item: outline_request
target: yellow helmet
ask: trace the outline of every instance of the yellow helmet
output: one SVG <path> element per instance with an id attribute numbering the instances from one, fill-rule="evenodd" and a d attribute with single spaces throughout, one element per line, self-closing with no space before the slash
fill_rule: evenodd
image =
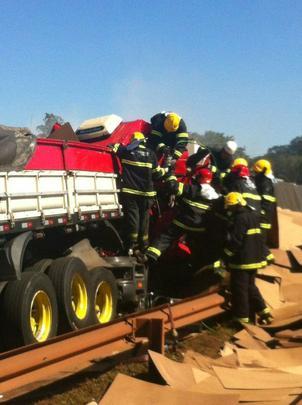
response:
<path id="1" fill-rule="evenodd" d="M 168 114 L 165 119 L 164 124 L 164 128 L 165 128 L 167 132 L 175 132 L 179 127 L 181 118 L 178 114 L 174 113 L 168 113 Z"/>
<path id="2" fill-rule="evenodd" d="M 241 158 L 239 157 L 234 160 L 232 164 L 232 168 L 236 167 L 237 166 L 244 166 L 248 167 L 248 163 L 246 159 L 245 158 Z"/>
<path id="3" fill-rule="evenodd" d="M 260 173 L 271 174 L 272 172 L 271 164 L 268 160 L 260 159 L 254 164 L 253 168 L 256 173 Z"/>
<path id="4" fill-rule="evenodd" d="M 143 133 L 139 132 L 134 132 L 132 136 L 132 140 L 145 141 L 145 137 Z"/>
<path id="5" fill-rule="evenodd" d="M 244 206 L 247 204 L 241 193 L 235 192 L 230 192 L 225 196 L 225 200 L 224 202 L 225 208 L 229 208 L 227 207 L 232 206 L 239 205 Z"/>

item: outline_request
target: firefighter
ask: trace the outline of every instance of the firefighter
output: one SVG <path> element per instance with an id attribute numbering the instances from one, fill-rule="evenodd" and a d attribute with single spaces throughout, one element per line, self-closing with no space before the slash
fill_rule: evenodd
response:
<path id="1" fill-rule="evenodd" d="M 224 259 L 227 268 L 230 272 L 230 287 L 232 296 L 231 300 L 233 313 L 236 319 L 243 323 L 247 323 L 254 318 L 256 312 L 259 317 L 259 323 L 268 324 L 272 322 L 272 316 L 255 284 L 256 271 L 267 264 L 263 258 L 263 240 L 261 234 L 259 219 L 257 215 L 248 205 L 241 193 L 235 192 L 231 192 L 225 196 L 225 208 L 232 214 L 232 225 L 229 231 L 227 240 L 224 251 Z"/>
<path id="2" fill-rule="evenodd" d="M 274 216 L 276 213 L 276 199 L 274 189 L 274 182 L 275 180 L 272 171 L 271 164 L 268 160 L 260 159 L 254 164 L 253 168 L 255 173 L 255 177 L 254 177 L 258 193 L 261 197 L 261 220 L 260 225 L 265 244 L 267 246 L 267 238 L 269 230 L 272 228 L 272 224 Z M 274 261 L 274 257 L 267 247 L 266 254 L 267 252 L 266 259 L 269 263 Z"/>
<path id="3" fill-rule="evenodd" d="M 248 162 L 243 158 L 236 158 L 233 163 L 231 169 L 230 173 L 225 176 L 223 180 L 223 188 L 224 194 L 231 192 L 237 192 L 241 193 L 243 197 L 246 201 L 248 205 L 254 209 L 256 213 L 260 216 L 261 206 L 261 198 L 257 191 L 256 185 L 251 177 L 250 172 L 248 168 Z"/>
<path id="4" fill-rule="evenodd" d="M 167 154 L 167 158 L 172 159 L 172 167 L 175 162 L 186 150 L 188 139 L 187 127 L 183 119 L 177 114 L 173 112 L 162 112 L 155 115 L 151 118 L 151 132 L 148 138 L 148 145 L 157 155 L 159 160 L 164 154 Z"/>
<path id="5" fill-rule="evenodd" d="M 185 234 L 196 235 L 203 235 L 206 231 L 208 214 L 211 210 L 213 203 L 219 196 L 210 184 L 213 175 L 209 169 L 202 168 L 192 178 L 191 183 L 185 185 L 174 180 L 175 193 L 179 201 L 179 211 L 168 230 L 153 241 L 146 251 L 149 262 L 157 261 L 163 252 L 167 250 L 171 244 Z"/>
<path id="6" fill-rule="evenodd" d="M 221 178 L 223 178 L 229 171 L 233 161 L 233 156 L 237 149 L 237 145 L 235 141 L 229 140 L 231 141 L 227 141 L 223 148 L 218 149 L 216 148 L 209 148 L 205 146 L 200 146 L 196 153 L 190 156 L 187 161 L 187 169 L 194 173 L 195 167 L 205 160 L 210 164 L 212 170 L 214 174 L 214 181 L 218 184 Z M 207 160 L 207 159 L 209 152 L 211 158 L 209 163 Z"/>
<path id="7" fill-rule="evenodd" d="M 153 188 L 153 178 L 158 179 L 166 174 L 166 170 L 159 166 L 154 152 L 145 146 L 145 136 L 139 132 L 134 132 L 131 143 L 126 146 L 116 144 L 112 146 L 112 150 L 120 159 L 122 170 L 121 180 L 122 184 L 121 190 L 124 216 L 125 234 L 125 247 L 128 254 L 132 255 L 138 247 L 138 254 L 143 251 L 148 244 L 149 218 L 149 209 L 156 192 Z"/>

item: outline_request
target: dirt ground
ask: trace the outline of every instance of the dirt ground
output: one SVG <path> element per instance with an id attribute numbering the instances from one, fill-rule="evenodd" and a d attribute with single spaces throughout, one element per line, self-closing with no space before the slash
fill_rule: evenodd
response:
<path id="1" fill-rule="evenodd" d="M 161 382 L 156 375 L 152 374 L 148 369 L 148 364 L 145 360 L 144 362 L 125 363 L 117 366 L 105 372 L 95 371 L 86 372 L 69 378 L 41 389 L 31 394 L 10 402 L 8 404 L 25 405 L 83 405 L 93 401 L 99 401 L 118 373 L 122 373 L 145 380 L 159 383 Z M 178 361 L 182 361 L 184 352 L 189 349 L 196 351 L 214 358 L 218 357 L 218 351 L 222 347 L 224 342 L 229 340 L 232 335 L 238 330 L 233 324 L 226 314 L 224 316 L 188 327 L 179 331 L 179 341 L 175 350 L 173 347 L 173 342 L 167 339 L 167 350 L 166 354 L 171 358 Z"/>

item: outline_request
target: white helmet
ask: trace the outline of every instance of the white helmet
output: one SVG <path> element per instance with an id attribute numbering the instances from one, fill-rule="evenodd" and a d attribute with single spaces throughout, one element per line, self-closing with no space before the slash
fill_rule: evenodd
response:
<path id="1" fill-rule="evenodd" d="M 235 141 L 229 140 L 231 141 L 227 141 L 223 149 L 226 150 L 224 151 L 230 155 L 234 155 L 237 149 L 237 143 Z"/>

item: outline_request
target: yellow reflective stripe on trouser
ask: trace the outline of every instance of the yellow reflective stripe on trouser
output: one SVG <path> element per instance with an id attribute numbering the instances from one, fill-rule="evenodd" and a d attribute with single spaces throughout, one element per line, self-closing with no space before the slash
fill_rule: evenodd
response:
<path id="1" fill-rule="evenodd" d="M 232 269 L 252 270 L 255 270 L 261 268 L 265 265 L 266 261 L 261 262 L 248 264 L 231 264 L 230 262 L 229 267 Z"/>
<path id="2" fill-rule="evenodd" d="M 156 195 L 156 191 L 145 192 L 127 188 L 122 188 L 121 192 L 128 193 L 136 195 L 144 196 L 148 197 L 152 197 Z"/>
<path id="3" fill-rule="evenodd" d="M 162 136 L 163 134 L 159 131 L 153 129 L 151 132 L 151 135 Z"/>
<path id="4" fill-rule="evenodd" d="M 260 223 L 260 227 L 263 229 L 271 229 L 272 225 L 271 227 L 271 224 L 267 223 Z"/>
<path id="5" fill-rule="evenodd" d="M 206 230 L 203 226 L 203 228 L 197 228 L 188 226 L 175 219 L 173 220 L 173 224 L 174 224 L 185 230 L 186 230 L 194 232 L 204 232 Z"/>
<path id="6" fill-rule="evenodd" d="M 266 308 L 265 308 L 262 310 L 258 312 L 258 315 L 270 314 L 271 311 L 270 310 L 267 306 Z"/>
<path id="7" fill-rule="evenodd" d="M 252 229 L 248 229 L 246 233 L 248 235 L 260 234 L 261 233 L 261 229 L 259 228 L 250 228 Z"/>
<path id="8" fill-rule="evenodd" d="M 259 195 L 258 195 L 250 193 L 242 193 L 242 196 L 245 198 L 249 198 L 255 200 L 259 200 L 260 202 L 261 198 Z"/>
<path id="9" fill-rule="evenodd" d="M 267 261 L 271 261 L 274 260 L 274 255 L 271 253 L 267 255 L 266 258 Z"/>
<path id="10" fill-rule="evenodd" d="M 224 252 L 225 254 L 229 256 L 233 256 L 235 254 L 233 252 L 226 248 L 225 247 Z"/>
<path id="11" fill-rule="evenodd" d="M 138 237 L 138 233 L 130 233 L 130 238 L 133 242 L 133 240 L 136 241 Z"/>
<path id="12" fill-rule="evenodd" d="M 184 198 L 183 201 L 189 205 L 205 210 L 207 210 L 211 207 L 205 204 L 198 203 L 188 199 Z"/>
<path id="13" fill-rule="evenodd" d="M 236 317 L 236 320 L 241 323 L 249 323 L 249 318 L 248 317 L 244 317 L 242 318 Z"/>
<path id="14" fill-rule="evenodd" d="M 144 235 L 143 235 L 142 239 L 145 241 L 148 240 L 149 236 L 148 234 Z"/>
<path id="15" fill-rule="evenodd" d="M 154 247 L 150 246 L 149 246 L 147 250 L 148 253 L 148 251 L 153 253 L 154 254 L 158 257 L 161 255 L 161 251 L 158 249 Z"/>
<path id="16" fill-rule="evenodd" d="M 267 200 L 268 201 L 273 203 L 276 202 L 276 198 L 274 196 L 266 195 L 262 195 L 263 199 Z"/>
<path id="17" fill-rule="evenodd" d="M 182 195 L 184 187 L 184 184 L 180 182 L 179 184 L 178 182 L 178 189 L 177 194 L 178 196 Z"/>
<path id="18" fill-rule="evenodd" d="M 125 159 L 123 159 L 121 160 L 122 164 L 125 164 L 133 166 L 141 167 L 152 168 L 152 163 L 143 162 L 133 161 Z"/>

